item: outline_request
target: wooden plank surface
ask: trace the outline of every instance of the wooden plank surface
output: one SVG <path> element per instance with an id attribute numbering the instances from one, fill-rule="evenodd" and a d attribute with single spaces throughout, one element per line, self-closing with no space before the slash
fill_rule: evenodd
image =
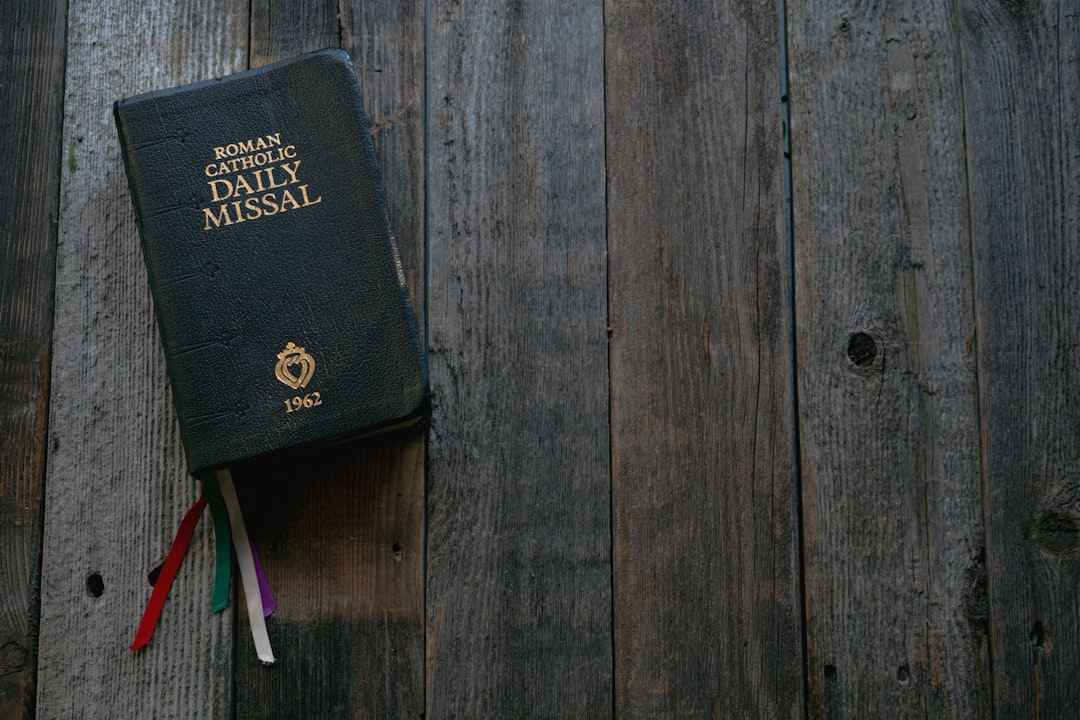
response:
<path id="1" fill-rule="evenodd" d="M 112 115 L 112 101 L 132 94 L 243 69 L 246 62 L 247 14 L 224 1 L 198 0 L 173 4 L 71 0 L 68 51 L 63 137 L 77 140 L 73 160 L 65 166 L 61 185 L 49 453 L 46 498 L 37 716 L 42 719 L 86 717 L 227 718 L 231 711 L 231 625 L 229 613 L 213 616 L 208 612 L 213 572 L 213 545 L 204 526 L 186 557 L 151 646 L 135 654 L 127 650 L 151 589 L 147 575 L 162 562 L 182 513 L 198 493 L 194 482 L 186 475 L 131 204 Z"/>
<path id="2" fill-rule="evenodd" d="M 1080 11 L 1075 2 L 961 2 L 964 91 L 974 251 L 980 398 L 988 521 L 987 531 L 995 710 L 997 717 L 1074 718 L 1080 703 L 1080 374 L 1080 149 Z"/>
<path id="3" fill-rule="evenodd" d="M 607 136 L 610 279 L 612 457 L 615 584 L 616 716 L 621 717 L 801 717 L 803 705 L 796 486 L 794 473 L 787 245 L 781 151 L 779 41 L 775 3 L 689 3 L 613 2 L 607 4 Z"/>
<path id="4" fill-rule="evenodd" d="M 349 446 L 236 470 L 235 475 L 249 525 L 279 609 L 266 621 L 277 662 L 267 669 L 256 659 L 244 605 L 237 605 L 235 678 L 236 718 L 417 718 L 423 714 L 423 435 L 407 440 L 388 440 L 364 447 Z"/>
<path id="5" fill-rule="evenodd" d="M 427 594 L 427 714 L 433 718 L 603 717 L 612 713 L 607 363 L 606 356 L 602 4 L 597 0 L 464 3 L 436 0 L 429 3 L 429 215 L 428 331 L 435 412 L 429 439 Z"/>
<path id="6" fill-rule="evenodd" d="M 660 5 L 639 0 L 333 2 L 189 0 L 176 4 L 77 0 L 12 5 L 0 27 L 1 179 L 10 192 L 0 234 L 0 717 L 856 717 L 1073 717 L 1080 702 L 1080 398 L 1076 376 L 1080 333 L 1080 12 L 1068 2 L 847 3 L 788 0 L 795 274 L 789 276 L 783 209 L 777 7 L 758 1 Z M 235 472 L 279 607 L 268 626 L 280 663 L 258 665 L 243 614 L 208 615 L 214 544 L 207 524 L 197 534 L 150 647 L 136 654 L 126 650 L 179 519 L 198 491 L 186 475 L 110 106 L 117 97 L 243 69 L 328 45 L 353 54 L 413 299 L 427 316 L 435 410 L 430 437 L 393 438 Z"/>
<path id="7" fill-rule="evenodd" d="M 902 717 L 990 717 L 990 699 L 975 366 L 972 347 L 971 243 L 967 207 L 957 21 L 949 3 L 862 3 L 856 7 L 811 0 L 789 3 L 790 75 L 800 430 L 803 484 L 809 715 L 853 718 L 879 716 L 883 708 Z"/>
<path id="8" fill-rule="evenodd" d="M 5 209 L 0 218 L 0 589 L 0 718 L 33 717 L 37 648 L 42 527 L 56 236 L 56 215 L 60 170 L 66 3 L 28 0 L 7 8 L 0 30 L 0 104 L 5 113 L 0 129 L 0 187 L 6 188 Z"/>
<path id="9" fill-rule="evenodd" d="M 267 624 L 279 663 L 269 669 L 260 666 L 246 633 L 245 607 L 239 610 L 235 684 L 237 718 L 354 717 L 420 718 L 424 710 L 424 435 L 415 433 L 410 436 L 238 470 L 237 479 L 270 584 L 277 594 L 278 610 Z M 251 6 L 252 67 L 323 47 L 340 45 L 353 57 L 387 195 L 391 229 L 397 236 L 414 304 L 422 316 L 424 254 L 423 3 L 394 1 L 358 3 L 256 2 Z"/>

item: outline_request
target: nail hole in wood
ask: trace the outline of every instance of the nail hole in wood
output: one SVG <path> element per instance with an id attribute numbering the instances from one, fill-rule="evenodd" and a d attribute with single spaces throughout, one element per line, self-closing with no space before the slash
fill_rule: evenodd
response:
<path id="1" fill-rule="evenodd" d="M 898 668 L 897 673 L 897 680 L 900 685 L 907 685 L 909 681 L 910 677 L 910 671 L 907 665 L 903 665 Z"/>
<path id="2" fill-rule="evenodd" d="M 104 589 L 103 577 L 98 573 L 91 573 L 86 580 L 86 588 L 87 592 L 91 597 L 98 598 L 102 596 Z"/>
<path id="3" fill-rule="evenodd" d="M 155 584 L 160 574 L 162 567 L 161 563 L 148 573 L 147 578 L 148 583 L 152 588 Z"/>
<path id="4" fill-rule="evenodd" d="M 835 665 L 827 664 L 824 668 L 824 675 L 826 679 L 832 679 L 836 677 L 837 671 Z"/>
<path id="5" fill-rule="evenodd" d="M 1049 640 L 1049 633 L 1047 629 L 1041 621 L 1036 621 L 1031 630 L 1031 642 L 1033 646 L 1040 648 L 1046 648 Z"/>
<path id="6" fill-rule="evenodd" d="M 866 367 L 872 365 L 877 356 L 877 344 L 872 336 L 866 333 L 860 332 L 851 335 L 848 342 L 847 351 L 848 356 L 852 363 L 859 367 Z"/>

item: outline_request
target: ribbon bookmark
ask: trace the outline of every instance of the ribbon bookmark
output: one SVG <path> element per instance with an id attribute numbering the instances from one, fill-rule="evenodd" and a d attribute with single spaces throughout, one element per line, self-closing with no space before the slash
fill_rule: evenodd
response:
<path id="1" fill-rule="evenodd" d="M 196 526 L 207 503 L 205 495 L 201 494 L 185 514 L 155 583 L 149 600 L 138 628 L 134 642 L 130 647 L 133 652 L 148 644 L 151 639 L 170 588 L 185 555 Z"/>
<path id="2" fill-rule="evenodd" d="M 232 564 L 232 545 L 228 512 L 223 499 L 217 477 L 215 473 L 209 473 L 201 477 L 204 492 L 210 508 L 213 521 L 215 540 L 215 576 L 211 612 L 216 613 L 222 611 L 228 606 Z"/>
<path id="3" fill-rule="evenodd" d="M 240 572 L 252 635 L 258 657 L 265 664 L 270 664 L 275 662 L 266 628 L 262 595 L 253 557 L 252 549 L 240 509 L 238 500 L 229 469 L 218 471 L 219 486 L 230 518 L 233 545 L 238 559 Z"/>
<path id="4" fill-rule="evenodd" d="M 216 563 L 212 612 L 219 612 L 228 606 L 232 567 L 231 550 L 237 554 L 253 638 L 258 656 L 266 665 L 275 662 L 264 621 L 275 609 L 276 603 L 267 582 L 253 543 L 247 533 L 230 473 L 227 469 L 201 477 L 203 492 L 184 515 L 166 558 L 163 563 L 138 628 L 131 650 L 138 650 L 150 642 L 171 586 L 188 548 L 195 529 L 206 506 L 210 505 L 214 522 Z"/>
<path id="5" fill-rule="evenodd" d="M 272 593 L 264 574 L 254 542 L 255 541 L 248 539 L 251 547 L 253 562 L 259 586 L 261 599 L 264 609 L 264 617 L 268 617 L 276 610 L 276 601 Z"/>

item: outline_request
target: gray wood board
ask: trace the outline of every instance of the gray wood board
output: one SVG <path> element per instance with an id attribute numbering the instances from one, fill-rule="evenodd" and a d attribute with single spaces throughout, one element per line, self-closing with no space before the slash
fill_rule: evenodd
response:
<path id="1" fill-rule="evenodd" d="M 990 697 L 975 364 L 971 258 L 956 17 L 950 4 L 872 3 L 840 8 L 828 2 L 789 2 L 790 75 L 798 374 L 803 493 L 809 711 L 811 716 L 862 717 L 879 716 L 884 708 L 904 717 L 988 717 Z"/>
<path id="2" fill-rule="evenodd" d="M 798 542 L 798 510 L 793 452 L 793 408 L 788 259 L 781 150 L 779 37 L 774 2 L 614 3 L 607 4 L 607 130 L 615 625 L 616 716 L 623 717 L 803 717 L 803 701 Z"/>
<path id="3" fill-rule="evenodd" d="M 0 187 L 5 188 L 4 212 L 0 215 L 0 589 L 0 718 L 32 717 L 35 688 L 48 399 L 56 239 L 56 213 L 61 159 L 66 155 L 61 141 L 66 3 L 28 0 L 8 6 L 0 32 L 0 105 L 5 113 L 0 138 Z"/>
<path id="4" fill-rule="evenodd" d="M 788 3 L 796 255 L 793 321 L 782 205 L 779 43 L 775 5 L 730 1 L 663 7 L 643 2 L 338 3 L 185 1 L 180 4 L 15 2 L 0 29 L 0 97 L 5 104 L 0 177 L 11 191 L 0 234 L 0 717 L 584 717 L 665 715 L 1071 717 L 1080 703 L 1080 416 L 1076 377 L 1080 288 L 1080 14 L 1068 3 Z M 186 474 L 112 116 L 113 99 L 226 73 L 329 45 L 352 52 L 417 313 L 428 313 L 435 409 L 425 496 L 425 439 L 414 435 L 236 471 L 279 608 L 268 624 L 280 664 L 258 666 L 244 616 L 209 614 L 214 542 L 204 519 L 150 646 L 135 655 L 127 649 L 180 517 L 198 491 Z M 803 506 L 795 484 L 791 335 L 795 321 Z M 800 592 L 799 511 L 805 541 Z"/>
<path id="5" fill-rule="evenodd" d="M 423 436 L 389 440 L 361 447 L 353 445 L 237 469 L 235 475 L 249 528 L 279 606 L 267 623 L 277 662 L 264 668 L 255 656 L 244 605 L 240 604 L 236 625 L 235 718 L 417 718 L 423 714 Z"/>
<path id="6" fill-rule="evenodd" d="M 280 604 L 267 624 L 278 662 L 273 668 L 262 668 L 251 645 L 244 606 L 239 609 L 236 651 L 236 716 L 266 718 L 323 717 L 420 717 L 424 710 L 424 436 L 416 435 L 325 451 L 281 463 L 270 463 L 237 470 L 238 485 L 268 577 Z M 395 1 L 358 3 L 257 2 L 252 5 L 251 34 L 253 67 L 326 46 L 342 46 L 353 57 L 386 191 L 391 230 L 396 234 L 416 311 L 422 316 L 424 255 L 423 3 Z"/>
<path id="7" fill-rule="evenodd" d="M 43 555 L 38 703 L 38 718 L 109 717 L 182 718 L 228 716 L 231 712 L 231 623 L 229 614 L 209 614 L 214 546 L 205 523 L 192 544 L 150 646 L 135 654 L 127 650 L 151 590 L 147 574 L 162 562 L 183 512 L 199 492 L 186 472 L 112 112 L 112 102 L 122 97 L 243 69 L 246 63 L 247 13 L 224 1 L 200 0 L 175 4 L 71 0 L 67 49 L 64 138 L 77 138 L 73 172 L 66 168 L 61 182 L 55 320 Z"/>
<path id="8" fill-rule="evenodd" d="M 437 0 L 429 6 L 429 212 L 428 334 L 435 411 L 429 439 L 427 594 L 427 711 L 429 717 L 599 717 L 611 714 L 612 693 L 604 177 L 603 14 L 600 0 L 538 4 L 503 2 L 465 4 Z"/>
<path id="9" fill-rule="evenodd" d="M 980 397 L 985 481 L 995 711 L 998 717 L 1072 718 L 1080 707 L 1080 373 L 1080 84 L 1080 7 L 1064 1 L 1040 3 L 960 3 L 975 275 Z"/>

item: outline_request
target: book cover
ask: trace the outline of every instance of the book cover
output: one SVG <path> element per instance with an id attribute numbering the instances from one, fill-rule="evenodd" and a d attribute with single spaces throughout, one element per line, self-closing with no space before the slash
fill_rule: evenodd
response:
<path id="1" fill-rule="evenodd" d="M 348 55 L 341 50 L 324 50 L 250 71 L 117 101 L 114 109 L 189 470 L 196 475 L 250 459 L 342 441 L 416 423 L 424 417 L 429 401 L 426 360 L 396 247 L 389 229 L 383 191 L 360 93 Z"/>

